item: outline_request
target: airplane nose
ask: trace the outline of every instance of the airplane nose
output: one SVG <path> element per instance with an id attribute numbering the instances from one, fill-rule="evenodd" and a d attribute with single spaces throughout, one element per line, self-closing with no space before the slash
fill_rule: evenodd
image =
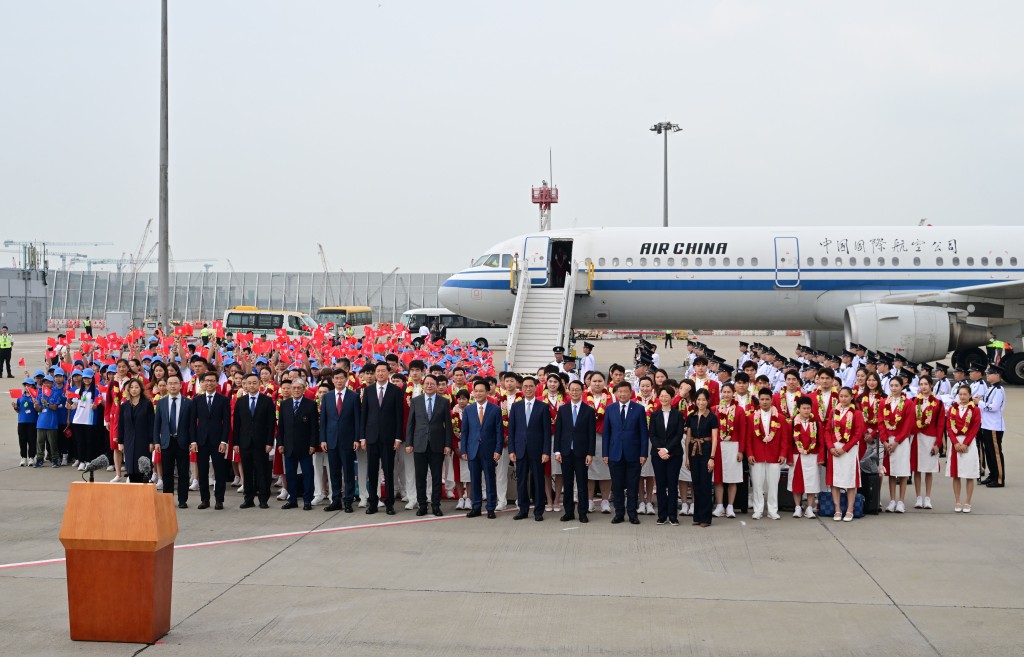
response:
<path id="1" fill-rule="evenodd" d="M 453 277 L 445 281 L 438 291 L 438 300 L 440 305 L 452 311 L 457 313 L 461 312 L 459 306 L 460 288 L 453 286 Z"/>

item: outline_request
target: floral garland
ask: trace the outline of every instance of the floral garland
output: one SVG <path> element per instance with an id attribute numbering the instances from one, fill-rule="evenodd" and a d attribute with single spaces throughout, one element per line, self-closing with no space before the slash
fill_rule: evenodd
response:
<path id="1" fill-rule="evenodd" d="M 600 422 L 605 415 L 607 406 L 609 402 L 609 396 L 607 392 L 603 393 L 603 397 L 600 403 L 597 402 L 592 392 L 588 390 L 584 395 L 583 402 L 595 409 L 597 421 Z"/>
<path id="2" fill-rule="evenodd" d="M 799 450 L 810 452 L 816 448 L 817 444 L 818 426 L 817 422 L 812 422 L 808 423 L 799 418 L 795 422 L 794 428 L 798 425 L 807 431 L 810 437 L 810 444 L 805 450 L 800 431 L 794 431 L 796 437 L 795 444 Z"/>
<path id="3" fill-rule="evenodd" d="M 854 421 L 854 414 L 849 408 L 845 409 L 836 408 L 834 413 L 833 422 L 833 431 L 837 442 L 843 443 L 847 443 L 851 440 Z M 846 425 L 841 427 L 841 422 Z"/>
<path id="4" fill-rule="evenodd" d="M 719 419 L 720 440 L 725 441 L 730 441 L 735 430 L 735 414 L 736 404 L 734 403 L 727 406 L 720 404 L 715 411 Z M 724 410 L 726 407 L 728 410 Z"/>
<path id="5" fill-rule="evenodd" d="M 835 390 L 831 390 L 828 404 L 825 403 L 824 398 L 824 393 L 819 389 L 814 392 L 814 395 L 818 403 L 818 419 L 824 423 L 836 400 Z"/>
<path id="6" fill-rule="evenodd" d="M 877 424 L 878 415 L 878 411 L 881 404 L 882 400 L 880 395 L 873 395 L 867 392 L 861 399 L 860 406 L 867 424 Z M 874 401 L 871 400 L 873 396 Z"/>
<path id="7" fill-rule="evenodd" d="M 951 407 L 950 412 L 950 425 L 956 435 L 965 439 L 972 419 L 975 406 L 973 400 L 965 406 L 960 406 L 959 402 L 954 402 Z M 961 414 L 962 410 L 966 412 Z"/>
<path id="8" fill-rule="evenodd" d="M 771 413 L 771 418 L 769 422 L 769 434 L 764 434 L 763 424 L 759 416 L 754 418 L 754 436 L 760 439 L 767 444 L 773 440 L 778 430 L 781 429 L 781 425 L 777 418 L 777 413 L 773 410 Z"/>
<path id="9" fill-rule="evenodd" d="M 895 432 L 902 421 L 904 416 L 905 396 L 901 395 L 898 399 L 897 406 L 895 411 L 887 400 L 883 407 L 882 412 L 884 426 L 891 432 Z"/>
<path id="10" fill-rule="evenodd" d="M 924 429 L 931 425 L 937 401 L 934 396 L 930 396 L 922 409 L 922 403 L 915 403 L 915 412 L 917 419 L 917 428 Z M 921 402 L 919 397 L 918 402 Z"/>
<path id="11" fill-rule="evenodd" d="M 796 402 L 799 398 L 800 392 L 793 393 L 792 399 L 790 399 L 790 393 L 785 390 L 780 393 L 780 404 L 783 415 L 787 421 L 791 421 L 797 414 L 796 406 Z"/>

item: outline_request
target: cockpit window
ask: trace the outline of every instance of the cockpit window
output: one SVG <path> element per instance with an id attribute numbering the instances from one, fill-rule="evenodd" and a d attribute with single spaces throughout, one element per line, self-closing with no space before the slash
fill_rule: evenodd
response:
<path id="1" fill-rule="evenodd" d="M 510 269 L 512 262 L 512 256 L 509 254 L 501 254 L 501 267 L 504 269 Z"/>
<path id="2" fill-rule="evenodd" d="M 500 256 L 497 254 L 485 254 L 476 260 L 473 264 L 474 267 L 484 266 L 489 267 L 498 267 L 501 260 Z"/>

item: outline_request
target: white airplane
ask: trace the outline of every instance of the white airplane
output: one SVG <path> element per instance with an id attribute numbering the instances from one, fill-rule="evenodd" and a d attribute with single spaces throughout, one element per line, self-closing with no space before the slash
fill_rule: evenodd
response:
<path id="1" fill-rule="evenodd" d="M 571 323 L 574 329 L 631 329 L 661 327 L 686 327 L 706 329 L 799 329 L 809 331 L 810 347 L 836 353 L 852 342 L 871 349 L 900 353 L 916 363 L 944 358 L 952 351 L 955 365 L 988 363 L 981 347 L 994 338 L 1011 343 L 1015 352 L 1004 361 L 1007 381 L 1024 384 L 1024 351 L 1021 338 L 1024 321 L 1024 227 L 935 227 L 822 226 L 818 227 L 606 228 L 556 230 L 515 237 L 496 244 L 470 266 L 447 279 L 438 292 L 441 305 L 474 319 L 509 324 L 517 296 L 511 293 L 511 267 L 528 266 L 532 287 L 551 286 L 560 253 L 575 265 L 577 279 L 585 282 L 588 266 L 594 266 L 590 294 L 576 296 Z"/>

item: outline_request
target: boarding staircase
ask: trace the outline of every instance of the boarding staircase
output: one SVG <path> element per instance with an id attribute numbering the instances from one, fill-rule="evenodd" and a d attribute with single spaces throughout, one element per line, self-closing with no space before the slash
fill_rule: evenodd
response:
<path id="1" fill-rule="evenodd" d="M 564 286 L 560 288 L 546 287 L 546 277 L 541 285 L 537 285 L 539 279 L 531 278 L 531 267 L 525 266 L 520 269 L 514 265 L 510 273 L 510 287 L 516 298 L 507 345 L 506 368 L 513 371 L 534 373 L 553 359 L 552 349 L 556 346 L 567 346 L 571 333 L 571 324 L 575 296 L 589 294 L 592 288 L 593 268 L 588 261 L 587 269 L 582 270 L 573 261 L 571 272 L 566 278 Z"/>

